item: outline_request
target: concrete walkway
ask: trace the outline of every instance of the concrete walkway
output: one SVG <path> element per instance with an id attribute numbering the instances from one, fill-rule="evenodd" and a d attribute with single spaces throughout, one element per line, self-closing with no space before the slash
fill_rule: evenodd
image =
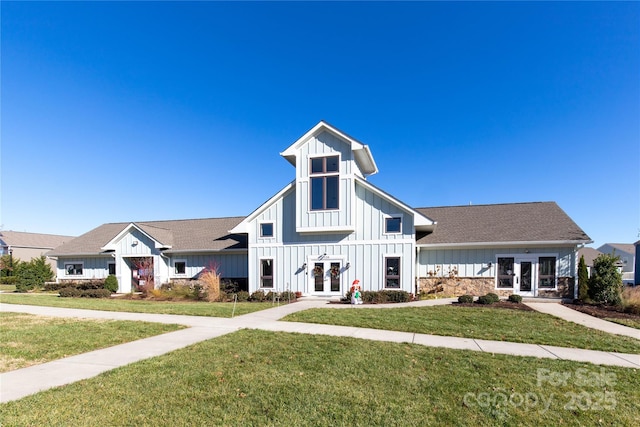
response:
<path id="1" fill-rule="evenodd" d="M 0 403 L 16 400 L 37 392 L 92 377 L 109 370 L 138 361 L 157 356 L 206 340 L 224 335 L 244 328 L 358 338 L 379 341 L 412 343 L 432 347 L 441 347 L 520 356 L 570 360 L 612 366 L 640 368 L 640 355 L 576 349 L 534 344 L 527 344 L 390 331 L 362 328 L 278 321 L 283 317 L 291 313 L 312 308 L 364 309 L 409 306 L 424 306 L 450 304 L 452 300 L 431 300 L 405 304 L 355 306 L 335 304 L 328 304 L 326 300 L 316 299 L 304 299 L 298 302 L 239 316 L 231 319 L 191 316 L 114 312 L 7 304 L 0 304 L 0 311 L 26 313 L 44 316 L 143 321 L 186 325 L 187 329 L 172 332 L 148 338 L 13 371 L 0 374 Z M 556 312 L 566 315 L 561 309 Z M 558 306 L 554 303 L 545 305 Z M 565 310 L 574 311 L 563 306 Z"/>
<path id="2" fill-rule="evenodd" d="M 534 303 L 526 302 L 525 304 L 537 311 L 557 317 L 561 318 L 568 321 L 582 325 L 586 327 L 603 331 L 608 333 L 625 336 L 637 339 L 640 339 L 640 330 L 604 320 L 589 315 L 570 308 L 558 303 Z"/>

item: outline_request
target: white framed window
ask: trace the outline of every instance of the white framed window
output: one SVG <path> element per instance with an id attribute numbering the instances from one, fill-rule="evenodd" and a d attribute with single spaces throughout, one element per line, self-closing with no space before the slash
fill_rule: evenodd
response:
<path id="1" fill-rule="evenodd" d="M 174 263 L 174 274 L 178 276 L 185 275 L 186 275 L 186 260 L 175 260 Z"/>
<path id="2" fill-rule="evenodd" d="M 497 271 L 497 288 L 513 288 L 514 284 L 514 257 L 498 257 L 497 262 L 498 266 Z"/>
<path id="3" fill-rule="evenodd" d="M 328 156 L 310 158 L 310 202 L 311 210 L 334 210 L 339 209 L 339 173 L 340 155 L 332 155 Z"/>
<path id="4" fill-rule="evenodd" d="M 542 289 L 548 289 L 556 287 L 556 256 L 545 256 L 543 257 L 539 257 L 538 262 L 538 287 Z"/>
<path id="5" fill-rule="evenodd" d="M 65 275 L 68 276 L 82 276 L 83 274 L 83 263 L 65 263 Z"/>
<path id="6" fill-rule="evenodd" d="M 270 238 L 274 237 L 274 224 L 271 222 L 263 222 L 265 223 L 260 223 L 260 237 L 265 238 Z"/>
<path id="7" fill-rule="evenodd" d="M 114 263 L 108 263 L 108 275 L 116 275 L 116 264 Z"/>
<path id="8" fill-rule="evenodd" d="M 385 288 L 394 289 L 399 289 L 401 286 L 401 256 L 386 256 L 384 260 L 384 278 Z"/>
<path id="9" fill-rule="evenodd" d="M 385 215 L 383 219 L 384 219 L 384 234 L 402 234 L 402 225 L 403 219 L 402 215 Z"/>
<path id="10" fill-rule="evenodd" d="M 274 284 L 273 275 L 273 270 L 274 266 L 273 259 L 260 259 L 260 286 L 263 288 L 274 288 L 273 282 Z"/>

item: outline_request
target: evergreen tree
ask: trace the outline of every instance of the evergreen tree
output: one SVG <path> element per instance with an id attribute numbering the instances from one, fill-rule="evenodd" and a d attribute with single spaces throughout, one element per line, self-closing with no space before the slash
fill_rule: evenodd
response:
<path id="1" fill-rule="evenodd" d="M 583 254 L 580 258 L 578 266 L 578 298 L 581 302 L 587 300 L 589 296 L 588 292 L 589 286 L 588 281 L 589 279 L 587 266 Z"/>
<path id="2" fill-rule="evenodd" d="M 591 278 L 589 280 L 589 290 L 588 288 L 589 297 L 595 302 L 611 305 L 619 305 L 621 302 L 622 280 L 622 275 L 618 269 L 618 265 L 620 258 L 614 254 L 601 254 L 594 260 Z"/>

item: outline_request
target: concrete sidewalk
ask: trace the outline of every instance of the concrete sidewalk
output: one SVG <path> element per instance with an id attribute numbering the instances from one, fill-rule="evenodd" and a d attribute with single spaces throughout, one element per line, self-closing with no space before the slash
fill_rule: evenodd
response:
<path id="1" fill-rule="evenodd" d="M 558 303 L 536 303 L 526 302 L 525 304 L 535 310 L 540 312 L 564 319 L 568 321 L 582 325 L 586 327 L 603 331 L 612 334 L 625 336 L 637 339 L 640 339 L 640 330 L 622 325 L 597 318 L 570 308 Z"/>
<path id="2" fill-rule="evenodd" d="M 39 365 L 0 374 L 0 402 L 12 401 L 40 391 L 93 377 L 103 372 L 138 361 L 157 356 L 206 340 L 236 331 L 241 328 L 347 337 L 380 341 L 412 343 L 432 347 L 441 347 L 511 355 L 570 360 L 612 366 L 640 368 L 640 355 L 605 352 L 531 344 L 527 344 L 379 330 L 374 329 L 278 321 L 283 317 L 291 313 L 317 307 L 352 309 L 390 308 L 390 305 L 371 306 L 356 306 L 332 304 L 320 299 L 308 299 L 236 317 L 232 319 L 192 316 L 115 312 L 5 304 L 0 304 L 0 312 L 19 312 L 45 316 L 144 321 L 178 324 L 189 326 L 189 328 L 160 335 Z M 415 306 L 449 304 L 450 300 L 431 300 L 409 304 Z"/>

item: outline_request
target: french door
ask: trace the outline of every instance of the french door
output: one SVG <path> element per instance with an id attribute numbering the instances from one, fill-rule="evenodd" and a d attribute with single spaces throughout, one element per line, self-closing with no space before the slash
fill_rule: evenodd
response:
<path id="1" fill-rule="evenodd" d="M 514 264 L 514 277 L 515 281 L 514 286 L 514 293 L 524 296 L 535 296 L 537 290 L 536 287 L 537 279 L 536 275 L 537 267 L 537 260 L 534 258 L 522 258 L 516 257 Z"/>
<path id="2" fill-rule="evenodd" d="M 313 294 L 324 295 L 341 294 L 342 286 L 342 275 L 343 271 L 342 266 L 342 261 L 335 259 L 325 259 L 319 260 L 313 260 L 307 264 L 312 266 L 309 275 L 310 285 L 310 289 Z"/>

